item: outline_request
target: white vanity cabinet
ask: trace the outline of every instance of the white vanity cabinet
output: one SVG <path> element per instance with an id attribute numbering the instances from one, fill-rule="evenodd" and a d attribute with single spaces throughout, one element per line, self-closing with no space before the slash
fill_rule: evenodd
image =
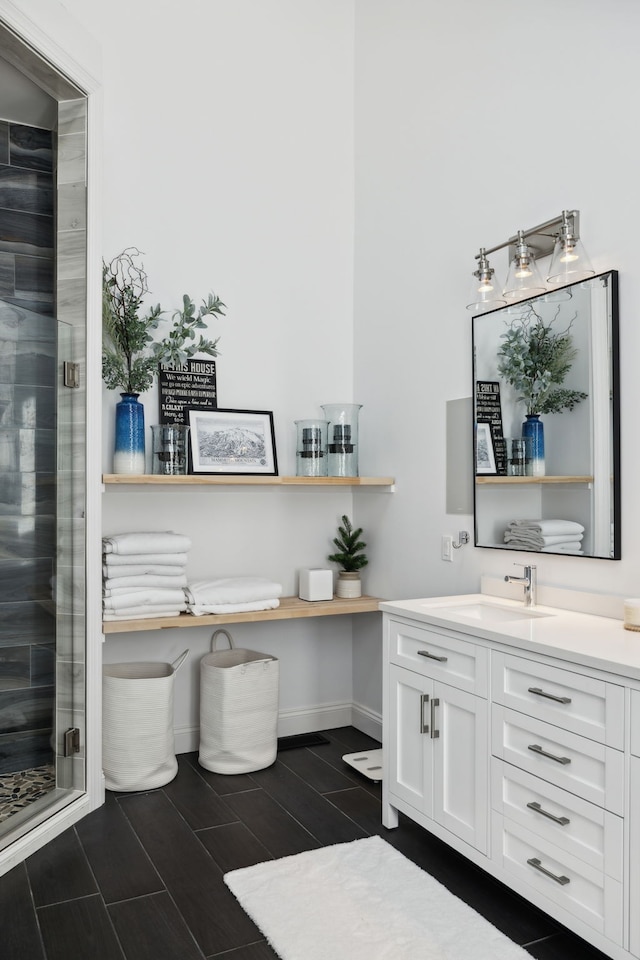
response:
<path id="1" fill-rule="evenodd" d="M 640 690 L 634 690 L 631 694 L 630 719 L 630 779 L 629 830 L 630 875 L 629 880 L 630 908 L 630 952 L 636 957 L 640 957 Z"/>
<path id="2" fill-rule="evenodd" d="M 393 820 L 390 808 L 402 809 L 418 822 L 446 838 L 449 833 L 483 853 L 487 851 L 488 804 L 487 800 L 488 770 L 486 760 L 488 741 L 488 658 L 486 650 L 464 640 L 397 619 L 388 619 L 385 626 L 387 707 L 384 711 L 389 723 L 387 788 L 389 794 L 385 807 Z M 398 819 L 385 825 L 394 826 Z"/>
<path id="3" fill-rule="evenodd" d="M 615 960 L 640 959 L 640 638 L 623 630 L 621 621 L 545 607 L 527 613 L 518 603 L 496 610 L 495 598 L 473 595 L 465 597 L 381 603 L 384 619 L 383 710 L 383 824 L 396 827 L 399 813 L 406 815 Z"/>

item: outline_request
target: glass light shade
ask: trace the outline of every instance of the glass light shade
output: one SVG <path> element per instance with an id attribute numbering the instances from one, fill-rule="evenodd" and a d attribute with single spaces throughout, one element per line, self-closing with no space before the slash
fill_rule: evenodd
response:
<path id="1" fill-rule="evenodd" d="M 483 313 L 506 305 L 506 301 L 502 296 L 499 283 L 495 275 L 495 271 L 489 264 L 482 247 L 478 259 L 478 268 L 474 271 L 467 305 L 467 309 L 475 314 Z"/>
<path id="2" fill-rule="evenodd" d="M 570 235 L 566 235 L 563 231 L 556 240 L 549 270 L 548 283 L 558 285 L 567 284 L 583 280 L 595 275 L 595 271 L 592 267 L 581 240 Z"/>
<path id="3" fill-rule="evenodd" d="M 514 256 L 510 264 L 506 284 L 502 294 L 507 301 L 514 301 L 540 295 L 546 292 L 546 286 L 543 281 L 533 254 L 520 231 Z"/>

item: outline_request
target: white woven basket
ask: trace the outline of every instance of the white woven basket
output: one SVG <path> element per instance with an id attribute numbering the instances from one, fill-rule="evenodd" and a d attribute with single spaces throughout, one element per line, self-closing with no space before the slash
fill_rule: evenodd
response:
<path id="1" fill-rule="evenodd" d="M 175 752 L 173 721 L 173 697 L 174 675 L 190 652 L 186 650 L 173 663 L 141 662 L 107 664 L 103 665 L 103 767 L 106 786 L 109 790 L 127 792 L 160 787 L 171 781 L 176 775 L 178 767 Z"/>
<path id="2" fill-rule="evenodd" d="M 277 750 L 277 728 L 279 685 L 279 661 L 275 657 L 249 650 L 235 648 L 231 637 L 226 630 L 217 630 L 211 638 L 211 653 L 202 658 L 200 684 L 200 738 L 199 763 L 205 768 L 216 773 L 231 774 L 245 773 L 265 768 L 275 762 Z M 217 639 L 222 634 L 229 642 L 229 650 L 216 650 Z"/>

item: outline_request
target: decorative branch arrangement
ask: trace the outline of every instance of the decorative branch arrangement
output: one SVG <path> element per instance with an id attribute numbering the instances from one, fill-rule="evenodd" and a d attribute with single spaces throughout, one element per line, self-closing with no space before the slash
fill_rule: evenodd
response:
<path id="1" fill-rule="evenodd" d="M 517 400 L 525 403 L 527 415 L 559 413 L 566 409 L 571 411 L 576 404 L 587 398 L 588 394 L 582 391 L 568 389 L 561 387 L 577 354 L 570 331 L 575 315 L 564 330 L 554 330 L 553 325 L 559 314 L 559 307 L 555 317 L 546 324 L 531 304 L 527 312 L 511 322 L 508 330 L 500 336 L 503 341 L 498 350 L 498 372 L 519 394 Z"/>
<path id="2" fill-rule="evenodd" d="M 103 261 L 102 315 L 103 325 L 102 375 L 108 388 L 136 394 L 143 393 L 151 387 L 161 364 L 179 367 L 197 353 L 216 357 L 219 338 L 213 340 L 205 339 L 201 334 L 197 339 L 195 331 L 209 327 L 204 318 L 211 315 L 224 316 L 225 303 L 211 293 L 198 309 L 188 295 L 184 295 L 182 310 L 174 311 L 172 328 L 164 339 L 155 342 L 153 334 L 166 311 L 158 304 L 143 312 L 143 300 L 148 291 L 148 278 L 140 258 L 143 254 L 135 247 L 128 247 L 108 263 Z"/>

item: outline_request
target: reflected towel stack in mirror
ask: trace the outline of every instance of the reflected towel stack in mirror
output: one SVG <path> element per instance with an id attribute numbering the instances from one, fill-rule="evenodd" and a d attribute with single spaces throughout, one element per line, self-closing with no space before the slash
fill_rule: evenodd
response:
<path id="1" fill-rule="evenodd" d="M 504 541 L 510 548 L 530 551 L 582 555 L 582 542 L 584 530 L 584 526 L 574 521 L 555 519 L 542 520 L 521 519 L 511 521 L 504 533 Z"/>

